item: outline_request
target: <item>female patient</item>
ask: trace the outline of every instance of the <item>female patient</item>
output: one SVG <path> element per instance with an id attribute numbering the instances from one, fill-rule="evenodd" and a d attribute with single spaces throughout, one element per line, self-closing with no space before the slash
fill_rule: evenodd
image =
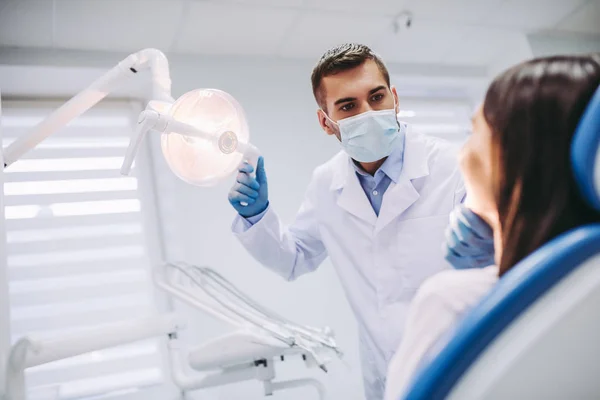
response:
<path id="1" fill-rule="evenodd" d="M 480 269 L 444 271 L 432 277 L 423 284 L 413 302 L 408 315 L 405 337 L 388 370 L 386 400 L 397 400 L 406 388 L 421 362 L 435 353 L 445 333 L 490 290 L 500 277 L 526 256 L 561 233 L 579 225 L 600 221 L 600 215 L 585 204 L 577 189 L 570 166 L 570 143 L 578 122 L 587 104 L 600 83 L 600 55 L 554 57 L 537 59 L 515 66 L 495 79 L 488 89 L 483 105 L 473 116 L 473 133 L 463 148 L 460 162 L 468 194 L 467 207 L 481 217 L 493 229 L 496 265 Z"/>

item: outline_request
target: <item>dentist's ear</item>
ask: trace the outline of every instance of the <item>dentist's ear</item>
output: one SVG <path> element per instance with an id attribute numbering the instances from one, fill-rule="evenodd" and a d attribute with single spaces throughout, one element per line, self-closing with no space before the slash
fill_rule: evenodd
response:
<path id="1" fill-rule="evenodd" d="M 319 123 L 323 130 L 327 135 L 336 135 L 336 131 L 334 128 L 332 123 L 322 109 L 318 109 L 317 111 L 317 115 Z"/>
<path id="2" fill-rule="evenodd" d="M 394 97 L 395 107 L 395 111 L 397 115 L 399 112 L 399 100 L 395 86 L 391 86 L 391 91 Z"/>

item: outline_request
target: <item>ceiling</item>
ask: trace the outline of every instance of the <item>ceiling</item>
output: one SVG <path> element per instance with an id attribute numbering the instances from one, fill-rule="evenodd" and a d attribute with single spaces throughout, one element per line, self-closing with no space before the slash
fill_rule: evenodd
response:
<path id="1" fill-rule="evenodd" d="M 600 33 L 600 0 L 0 0 L 0 46 L 39 48 L 134 52 L 145 47 L 156 47 L 167 53 L 214 55 L 264 55 L 291 58 L 316 58 L 327 48 L 344 42 L 355 41 L 370 45 L 388 61 L 402 63 L 487 66 L 496 58 L 522 47 L 527 34 L 547 31 L 586 35 Z M 404 26 L 396 33 L 392 27 L 394 19 L 401 11 L 410 11 L 413 21 L 409 30 Z"/>

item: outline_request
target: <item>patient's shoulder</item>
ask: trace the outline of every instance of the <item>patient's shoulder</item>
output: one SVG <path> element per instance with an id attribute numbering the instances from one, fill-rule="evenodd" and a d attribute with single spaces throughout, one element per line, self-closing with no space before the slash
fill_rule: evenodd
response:
<path id="1" fill-rule="evenodd" d="M 498 280 L 498 266 L 490 266 L 485 268 L 458 270 L 449 270 L 443 271 L 427 279 L 420 287 L 415 298 L 415 302 L 431 303 L 433 298 L 439 306 L 451 309 L 456 312 L 461 312 L 465 309 L 473 306 L 478 303 L 483 296 L 488 293 Z"/>

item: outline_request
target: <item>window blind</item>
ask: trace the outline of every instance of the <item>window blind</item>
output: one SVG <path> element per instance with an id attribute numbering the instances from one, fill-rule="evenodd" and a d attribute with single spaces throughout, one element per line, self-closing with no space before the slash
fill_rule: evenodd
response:
<path id="1" fill-rule="evenodd" d="M 141 212 L 143 192 L 136 176 L 136 164 L 131 177 L 121 177 L 119 170 L 136 116 L 128 102 L 104 101 L 75 120 L 5 170 L 5 214 L 12 343 L 26 334 L 45 339 L 154 313 L 149 253 L 145 239 L 144 220 Z M 153 339 L 86 354 L 28 369 L 26 376 L 28 388 L 32 393 L 51 392 L 61 399 L 79 398 L 162 383 L 163 379 L 159 341 Z M 3 101 L 3 147 L 24 134 L 62 104 L 57 102 Z"/>

